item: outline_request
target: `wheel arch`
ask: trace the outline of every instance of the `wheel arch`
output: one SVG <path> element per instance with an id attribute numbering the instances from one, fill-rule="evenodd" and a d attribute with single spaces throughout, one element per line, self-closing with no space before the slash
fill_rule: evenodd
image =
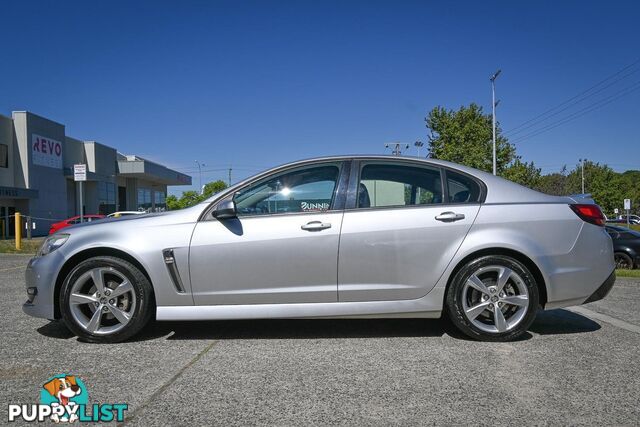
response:
<path id="1" fill-rule="evenodd" d="M 491 248 L 486 248 L 475 251 L 467 255 L 457 263 L 449 276 L 445 290 L 445 296 L 457 272 L 466 265 L 470 261 L 483 256 L 492 255 L 500 255 L 512 257 L 526 266 L 533 275 L 538 286 L 540 301 L 540 305 L 544 308 L 547 302 L 547 285 L 540 269 L 534 261 L 523 253 L 516 250 L 500 247 L 495 247 Z"/>
<path id="2" fill-rule="evenodd" d="M 64 263 L 56 278 L 54 292 L 54 319 L 61 319 L 60 304 L 60 290 L 65 279 L 74 267 L 80 263 L 90 258 L 100 256 L 109 256 L 119 258 L 131 263 L 135 266 L 142 272 L 152 285 L 153 290 L 153 284 L 150 276 L 144 267 L 136 258 L 121 250 L 109 247 L 96 247 L 83 250 L 75 254 Z M 154 291 L 152 302 L 155 306 L 155 293 Z"/>
<path id="3" fill-rule="evenodd" d="M 630 246 L 624 245 L 620 245 L 622 246 L 618 246 L 614 247 L 614 253 L 624 253 L 633 258 L 637 256 L 638 254 L 639 253 Z"/>

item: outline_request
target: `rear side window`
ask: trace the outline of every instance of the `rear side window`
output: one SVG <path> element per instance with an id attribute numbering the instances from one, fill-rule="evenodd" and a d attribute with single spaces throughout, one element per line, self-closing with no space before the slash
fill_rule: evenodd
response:
<path id="1" fill-rule="evenodd" d="M 446 173 L 447 179 L 448 199 L 448 203 L 474 203 L 479 202 L 481 193 L 481 187 L 475 180 L 467 176 L 447 170 Z"/>
<path id="2" fill-rule="evenodd" d="M 440 169 L 435 168 L 390 164 L 369 164 L 362 167 L 359 185 L 357 207 L 362 208 L 437 204 L 442 203 L 442 185 Z"/>

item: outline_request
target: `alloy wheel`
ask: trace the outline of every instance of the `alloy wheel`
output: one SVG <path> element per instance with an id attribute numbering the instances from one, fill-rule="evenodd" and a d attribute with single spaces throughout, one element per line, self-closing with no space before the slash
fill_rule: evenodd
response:
<path id="1" fill-rule="evenodd" d="M 134 288 L 129 280 L 122 273 L 111 267 L 98 267 L 85 272 L 73 283 L 69 299 L 69 306 L 73 319 L 87 332 L 97 335 L 106 335 L 114 333 L 125 327 L 131 319 L 137 304 Z"/>
<path id="2" fill-rule="evenodd" d="M 462 302 L 464 314 L 473 325 L 484 332 L 491 333 L 501 333 L 513 330 L 524 318 L 529 308 L 529 295 L 526 284 L 519 274 L 507 267 L 498 265 L 490 265 L 478 269 L 466 280 L 462 292 Z"/>

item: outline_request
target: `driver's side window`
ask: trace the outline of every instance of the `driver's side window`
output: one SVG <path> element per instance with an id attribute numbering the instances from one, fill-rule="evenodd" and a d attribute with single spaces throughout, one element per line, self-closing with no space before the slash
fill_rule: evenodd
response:
<path id="1" fill-rule="evenodd" d="M 264 179 L 245 188 L 236 193 L 234 199 L 238 216 L 258 215 L 288 213 L 324 211 L 331 209 L 340 170 L 338 164 L 323 164 L 290 170 Z"/>

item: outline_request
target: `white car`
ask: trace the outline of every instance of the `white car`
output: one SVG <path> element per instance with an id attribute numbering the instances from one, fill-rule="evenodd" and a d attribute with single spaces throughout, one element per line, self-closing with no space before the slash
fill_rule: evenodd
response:
<path id="1" fill-rule="evenodd" d="M 632 224 L 640 224 L 640 216 L 636 215 L 629 215 L 629 222 Z M 627 220 L 627 215 L 620 215 L 618 219 L 622 220 L 626 222 Z"/>

